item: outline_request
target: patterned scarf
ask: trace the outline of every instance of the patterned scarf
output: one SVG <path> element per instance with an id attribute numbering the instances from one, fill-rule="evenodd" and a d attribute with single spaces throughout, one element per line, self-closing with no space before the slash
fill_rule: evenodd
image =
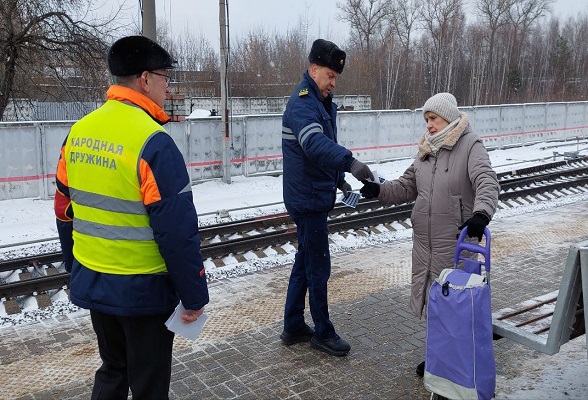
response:
<path id="1" fill-rule="evenodd" d="M 447 126 L 443 130 L 432 135 L 427 131 L 425 134 L 425 142 L 429 144 L 429 145 L 434 156 L 443 144 L 446 136 L 448 132 L 449 132 L 457 125 L 461 118 L 457 118 Z"/>

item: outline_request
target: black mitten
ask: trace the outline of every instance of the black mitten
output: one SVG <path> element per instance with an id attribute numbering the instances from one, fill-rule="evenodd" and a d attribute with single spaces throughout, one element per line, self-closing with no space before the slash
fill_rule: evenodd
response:
<path id="1" fill-rule="evenodd" d="M 479 242 L 481 241 L 484 233 L 484 228 L 489 224 L 489 218 L 485 214 L 477 212 L 469 219 L 465 223 L 459 227 L 460 230 L 467 227 L 467 233 L 468 237 L 472 238 L 473 237 L 477 237 Z"/>
<path id="2" fill-rule="evenodd" d="M 368 199 L 378 198 L 380 191 L 380 184 L 378 183 L 372 182 L 365 180 L 360 181 L 365 185 L 359 190 L 361 194 L 364 198 Z"/>

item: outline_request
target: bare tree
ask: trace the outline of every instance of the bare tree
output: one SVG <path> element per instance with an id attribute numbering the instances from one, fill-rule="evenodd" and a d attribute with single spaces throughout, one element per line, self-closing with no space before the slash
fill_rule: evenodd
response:
<path id="1" fill-rule="evenodd" d="M 172 55 L 178 62 L 177 68 L 171 72 L 172 79 L 171 90 L 177 93 L 181 93 L 189 97 L 214 97 L 218 95 L 220 88 L 220 60 L 219 56 L 209 41 L 201 34 L 196 35 L 187 27 L 178 35 L 174 37 L 171 45 Z"/>
<path id="2" fill-rule="evenodd" d="M 514 28 L 514 36 L 515 50 L 514 54 L 522 55 L 521 47 L 525 41 L 529 30 L 535 21 L 544 16 L 550 11 L 550 7 L 556 0 L 514 0 L 514 1 L 510 10 L 509 18 Z"/>
<path id="3" fill-rule="evenodd" d="M 468 28 L 467 33 L 464 38 L 465 54 L 468 56 L 462 61 L 466 64 L 461 66 L 465 76 L 467 70 L 468 80 L 468 89 L 467 94 L 464 98 L 469 105 L 486 104 L 480 100 L 487 96 L 483 96 L 484 90 L 489 90 L 491 86 L 489 83 L 492 80 L 486 74 L 488 61 L 486 52 L 485 52 L 483 43 L 487 35 L 487 30 L 482 26 L 472 26 Z"/>
<path id="4" fill-rule="evenodd" d="M 33 98 L 41 93 L 47 96 L 57 96 L 71 100 L 85 95 L 98 85 L 104 85 L 106 81 L 104 62 L 108 41 L 111 36 L 113 17 L 100 21 L 91 18 L 90 1 L 84 0 L 1 0 L 0 5 L 0 53 L 2 57 L 0 64 L 0 120 L 11 97 Z M 55 86 L 40 85 L 36 78 L 45 80 L 50 77 Z M 82 9 L 85 4 L 86 13 L 82 15 L 74 11 Z"/>
<path id="5" fill-rule="evenodd" d="M 275 43 L 274 52 L 272 60 L 276 73 L 277 81 L 284 85 L 285 93 L 289 93 L 288 89 L 292 90 L 297 85 L 301 78 L 303 71 L 308 67 L 308 61 L 307 38 L 308 34 L 305 24 L 300 24 L 299 28 L 290 30 L 284 35 L 279 35 L 275 37 Z"/>
<path id="6" fill-rule="evenodd" d="M 495 45 L 496 36 L 499 29 L 508 24 L 509 20 L 510 10 L 515 0 L 475 0 L 474 6 L 485 23 L 489 31 L 488 44 L 488 58 L 481 76 L 485 76 L 485 83 L 495 81 L 500 67 L 494 59 Z M 490 90 L 484 90 L 484 88 L 480 88 L 482 92 L 487 95 L 491 94 Z M 476 98 L 475 101 L 480 101 L 487 102 L 489 99 L 485 97 L 481 99 Z"/>
<path id="7" fill-rule="evenodd" d="M 588 76 L 588 46 L 585 45 L 588 43 L 588 13 L 583 13 L 567 19 L 562 28 L 562 36 L 568 41 L 570 49 L 573 49 L 573 58 L 572 63 L 573 73 L 572 80 L 577 98 L 587 98 L 586 94 L 588 90 L 588 79 L 585 78 Z"/>
<path id="8" fill-rule="evenodd" d="M 430 70 L 430 82 L 429 89 L 431 94 L 441 91 L 446 91 L 451 90 L 453 82 L 453 71 L 456 53 L 456 47 L 458 38 L 463 34 L 462 30 L 464 20 L 462 0 L 426 0 L 422 12 L 422 16 L 426 29 L 429 34 L 429 39 L 433 45 L 431 50 L 425 47 L 424 52 L 428 58 L 428 63 Z"/>
<path id="9" fill-rule="evenodd" d="M 231 67 L 233 94 L 239 96 L 256 97 L 263 87 L 269 89 L 268 83 L 273 82 L 271 66 L 272 40 L 272 36 L 266 32 L 262 27 L 255 29 L 251 29 L 244 37 L 237 40 L 234 44 L 231 51 L 231 56 L 232 60 Z"/>
<path id="10" fill-rule="evenodd" d="M 361 79 L 372 84 L 376 83 L 368 79 L 372 74 L 371 70 L 372 66 L 372 40 L 375 35 L 381 33 L 384 24 L 390 11 L 390 0 L 345 0 L 336 4 L 340 11 L 337 17 L 340 21 L 345 21 L 349 23 L 351 30 L 352 40 L 355 39 L 364 55 L 358 59 L 365 69 L 365 75 Z"/>
<path id="11" fill-rule="evenodd" d="M 380 29 L 390 11 L 390 6 L 388 1 L 384 0 L 347 0 L 336 3 L 340 11 L 337 18 L 342 21 L 348 22 L 352 32 L 356 35 L 361 48 L 366 50 L 369 55 L 370 45 L 370 40 Z"/>
<path id="12" fill-rule="evenodd" d="M 508 70 L 507 81 L 507 86 L 509 90 L 506 94 L 506 100 L 523 101 L 526 96 L 533 96 L 534 89 L 530 83 L 529 76 L 530 70 L 538 67 L 524 59 L 530 55 L 528 46 L 529 34 L 532 27 L 539 19 L 547 14 L 550 10 L 550 6 L 556 0 L 514 0 L 509 12 L 510 28 L 511 36 L 509 45 L 511 49 L 509 55 L 508 64 L 504 69 Z M 525 94 L 521 89 L 525 89 L 526 84 Z M 529 68 L 524 68 L 526 64 Z"/>
<path id="13" fill-rule="evenodd" d="M 413 80 L 416 74 L 412 73 L 415 68 L 410 68 L 411 47 L 413 43 L 412 35 L 418 27 L 419 18 L 422 13 L 423 0 L 394 0 L 391 7 L 390 18 L 390 26 L 391 32 L 394 32 L 400 43 L 402 48 L 402 53 L 398 63 L 393 86 L 390 91 L 390 100 L 394 99 L 396 95 L 396 87 L 398 83 L 400 92 L 399 103 L 400 107 L 414 107 L 414 98 L 409 93 L 408 88 L 412 86 Z M 392 105 L 387 103 L 388 107 Z"/>

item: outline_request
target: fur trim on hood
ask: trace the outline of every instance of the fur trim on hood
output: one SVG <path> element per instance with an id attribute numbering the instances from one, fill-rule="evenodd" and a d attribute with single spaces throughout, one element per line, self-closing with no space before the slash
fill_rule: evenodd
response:
<path id="1" fill-rule="evenodd" d="M 443 143 L 439 148 L 446 148 L 451 149 L 457 142 L 462 135 L 469 124 L 469 120 L 467 114 L 464 112 L 460 112 L 461 118 L 457 125 L 449 132 L 447 134 Z M 419 150 L 417 156 L 422 160 L 427 156 L 433 154 L 432 150 L 429 144 L 425 139 L 426 135 L 423 134 L 419 142 L 418 146 Z"/>

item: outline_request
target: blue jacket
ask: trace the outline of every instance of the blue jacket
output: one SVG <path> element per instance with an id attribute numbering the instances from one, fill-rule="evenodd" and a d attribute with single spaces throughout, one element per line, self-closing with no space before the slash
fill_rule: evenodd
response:
<path id="1" fill-rule="evenodd" d="M 70 200 L 70 190 L 67 177 L 67 163 L 69 159 L 63 149 L 59 160 L 56 182 L 55 213 L 66 269 L 71 272 L 71 301 L 80 307 L 120 316 L 132 316 L 170 313 L 181 300 L 186 309 L 198 310 L 209 302 L 206 276 L 201 255 L 197 213 L 194 206 L 189 177 L 181 153 L 170 136 L 162 130 L 152 134 L 143 145 L 140 157 L 144 170 L 148 171 L 148 178 L 153 188 L 143 200 L 155 241 L 166 266 L 167 272 L 138 274 L 117 274 L 103 273 L 89 268 L 79 262 L 73 255 L 74 242 L 72 236 L 74 215 L 75 211 Z M 128 112 L 132 112 L 135 118 L 153 119 L 162 124 L 170 118 L 154 103 L 140 94 L 121 87 L 111 87 L 107 95 L 109 99 L 126 100 Z M 118 180 L 109 184 L 129 184 Z M 141 173 L 137 170 L 137 179 L 141 179 Z M 108 125 L 106 120 L 103 129 Z"/>
<path id="2" fill-rule="evenodd" d="M 332 102 L 332 93 L 324 99 L 316 84 L 306 70 L 302 80 L 292 94 L 283 115 L 282 130 L 283 176 L 283 194 L 285 206 L 291 215 L 296 215 L 330 211 L 334 205 L 337 186 L 344 182 L 344 172 L 348 172 L 354 159 L 351 152 L 337 143 L 336 104 Z"/>

